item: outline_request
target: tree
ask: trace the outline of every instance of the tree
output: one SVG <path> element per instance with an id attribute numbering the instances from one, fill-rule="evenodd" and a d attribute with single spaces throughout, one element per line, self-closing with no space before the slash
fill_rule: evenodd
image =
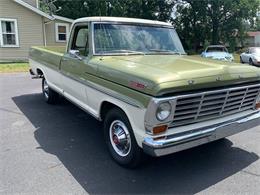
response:
<path id="1" fill-rule="evenodd" d="M 260 5 L 260 0 L 201 0 L 197 1 L 189 0 L 180 0 L 177 6 L 177 17 L 174 23 L 180 34 L 184 34 L 182 39 L 189 43 L 185 45 L 187 45 L 188 49 L 193 49 L 197 50 L 199 46 L 204 44 L 206 40 L 209 40 L 211 44 L 228 43 L 231 47 L 232 51 L 236 45 L 236 41 L 238 37 L 241 41 L 244 39 L 245 29 L 243 26 L 244 21 L 250 20 L 256 16 L 256 12 Z M 195 35 L 191 37 L 189 32 L 193 32 Z M 195 45 L 188 44 L 193 42 Z"/>
<path id="2" fill-rule="evenodd" d="M 176 18 L 172 19 L 172 21 L 175 27 L 178 32 L 181 39 L 184 45 L 185 49 L 192 50 L 190 49 L 196 50 L 200 47 L 200 43 L 205 44 L 205 41 L 209 38 L 208 36 L 210 29 L 209 25 L 207 23 L 208 18 L 207 18 L 205 13 L 207 12 L 207 2 L 202 0 L 203 1 L 196 1 L 190 0 L 188 1 L 179 1 L 176 7 L 176 11 L 175 16 Z"/>
<path id="3" fill-rule="evenodd" d="M 247 23 L 251 24 L 251 29 L 260 29 L 259 19 L 255 18 L 257 10 L 260 10 L 260 0 L 41 0 L 42 9 L 50 13 L 55 13 L 62 16 L 74 19 L 82 17 L 95 16 L 107 16 L 128 17 L 150 19 L 164 21 L 172 21 L 185 47 L 185 49 L 197 51 L 208 44 L 220 44 L 229 43 L 231 50 L 234 50 L 238 42 L 239 41 L 242 46 L 244 38 L 245 40 L 247 27 L 244 26 Z"/>
<path id="4" fill-rule="evenodd" d="M 51 15 L 57 12 L 62 8 L 58 7 L 60 8 L 57 8 L 54 3 L 56 0 L 39 0 L 39 6 L 41 10 Z"/>
<path id="5" fill-rule="evenodd" d="M 56 14 L 66 17 L 74 19 L 82 17 L 95 16 L 110 16 L 131 17 L 160 20 L 163 21 L 169 21 L 171 18 L 172 9 L 174 5 L 175 0 L 56 0 L 54 3 L 56 7 L 60 7 L 62 9 Z"/>

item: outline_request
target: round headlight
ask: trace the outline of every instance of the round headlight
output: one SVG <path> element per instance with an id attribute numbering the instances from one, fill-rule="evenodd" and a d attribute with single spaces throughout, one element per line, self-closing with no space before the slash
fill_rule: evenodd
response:
<path id="1" fill-rule="evenodd" d="M 165 102 L 160 104 L 159 105 L 156 112 L 156 118 L 160 121 L 166 120 L 170 115 L 171 113 L 171 104 L 169 102 Z"/>

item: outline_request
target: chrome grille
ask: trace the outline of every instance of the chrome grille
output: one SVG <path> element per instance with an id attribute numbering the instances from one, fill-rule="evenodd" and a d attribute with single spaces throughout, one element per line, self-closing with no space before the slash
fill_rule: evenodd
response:
<path id="1" fill-rule="evenodd" d="M 177 126 L 181 125 L 194 123 L 200 121 L 211 119 L 251 109 L 254 109 L 256 100 L 260 92 L 260 85 L 252 85 L 254 86 L 249 86 L 225 89 L 223 90 L 209 91 L 196 94 L 186 95 L 177 97 L 174 116 L 171 126 Z"/>

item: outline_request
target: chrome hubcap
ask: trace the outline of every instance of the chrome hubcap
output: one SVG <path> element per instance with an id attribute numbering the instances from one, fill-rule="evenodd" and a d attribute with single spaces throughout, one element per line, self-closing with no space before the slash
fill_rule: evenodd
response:
<path id="1" fill-rule="evenodd" d="M 129 132 L 127 128 L 123 122 L 119 120 L 116 120 L 111 123 L 109 131 L 110 137 L 110 141 L 114 149 L 118 155 L 123 156 L 127 156 L 129 153 L 131 149 L 131 140 Z"/>
<path id="2" fill-rule="evenodd" d="M 44 95 L 48 100 L 49 96 L 49 87 L 46 80 L 44 80 L 43 87 L 43 91 Z"/>

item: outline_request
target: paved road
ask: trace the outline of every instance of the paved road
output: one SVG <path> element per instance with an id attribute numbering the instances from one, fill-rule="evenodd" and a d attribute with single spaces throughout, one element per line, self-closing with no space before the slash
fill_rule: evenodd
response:
<path id="1" fill-rule="evenodd" d="M 158 159 L 149 159 L 147 163 L 136 170 L 128 170 L 120 167 L 111 160 L 103 143 L 101 128 L 101 124 L 90 116 L 66 101 L 54 106 L 45 104 L 40 93 L 40 80 L 31 80 L 28 74 L 0 74 L 0 194 L 11 194 L 19 192 L 34 194 L 41 193 L 63 194 L 68 193 L 78 194 L 89 193 L 118 193 L 181 194 L 185 193 L 218 194 L 234 194 L 243 193 L 255 194 L 260 192 L 260 126 L 221 141 L 202 146 Z"/>

